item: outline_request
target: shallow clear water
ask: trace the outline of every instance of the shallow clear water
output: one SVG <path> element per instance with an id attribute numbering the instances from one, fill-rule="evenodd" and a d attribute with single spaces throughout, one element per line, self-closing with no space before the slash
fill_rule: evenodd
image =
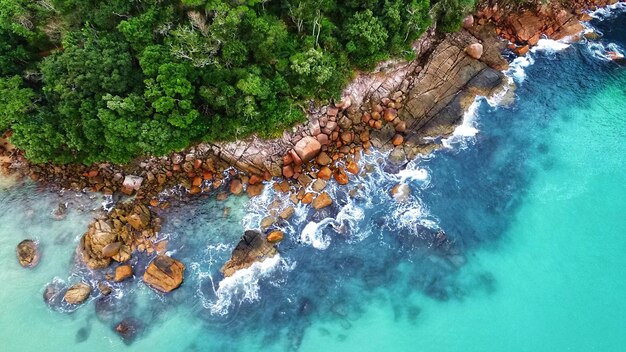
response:
<path id="1" fill-rule="evenodd" d="M 166 220 L 162 236 L 170 239 L 169 254 L 188 265 L 184 285 L 170 295 L 160 296 L 144 286 L 139 278 L 148 258 L 138 256 L 135 263 L 137 278 L 117 286 L 110 298 L 95 297 L 72 313 L 45 305 L 41 295 L 47 283 L 56 279 L 73 283 L 90 275 L 72 259 L 77 242 L 102 199 L 97 196 L 53 195 L 27 184 L 0 189 L 0 303 L 0 336 L 2 351 L 85 350 L 242 351 L 246 350 L 357 351 L 622 351 L 626 345 L 626 279 L 626 92 L 626 67 L 600 58 L 601 47 L 626 48 L 626 14 L 614 14 L 612 18 L 591 23 L 605 34 L 598 44 L 580 43 L 565 48 L 549 42 L 530 56 L 535 63 L 524 68 L 525 78 L 518 71 L 515 103 L 498 109 L 484 102 L 477 106 L 474 126 L 480 132 L 471 138 L 458 136 L 448 141 L 452 146 L 409 164 L 406 170 L 397 175 L 384 165 L 384 156 L 367 156 L 364 162 L 378 165 L 377 170 L 352 184 L 357 194 L 351 198 L 345 188 L 332 188 L 337 205 L 320 213 L 299 209 L 290 223 L 281 224 L 288 237 L 280 244 L 281 256 L 224 281 L 219 270 L 245 228 L 257 227 L 271 200 L 271 190 L 259 199 L 232 198 L 223 203 L 211 198 L 182 201 L 163 215 Z M 23 238 L 39 239 L 43 253 L 39 266 L 32 271 L 18 267 L 14 248 Z M 132 344 L 124 344 L 111 328 L 127 316 L 139 320 L 144 330 Z M 402 179 L 411 186 L 410 201 L 400 204 L 389 197 L 389 190 Z M 59 201 L 70 202 L 68 218 L 55 222 L 50 215 Z M 445 231 L 447 238 L 437 237 L 439 230 Z"/>

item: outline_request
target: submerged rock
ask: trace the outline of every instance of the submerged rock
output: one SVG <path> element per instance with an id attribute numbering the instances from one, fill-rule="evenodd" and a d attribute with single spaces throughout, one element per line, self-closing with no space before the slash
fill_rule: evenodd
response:
<path id="1" fill-rule="evenodd" d="M 185 265 L 178 261 L 170 257 L 163 255 L 158 255 L 149 265 L 143 277 L 144 282 L 156 290 L 167 293 L 179 287 L 183 281 L 183 276 L 185 268 Z"/>
<path id="2" fill-rule="evenodd" d="M 98 289 L 104 297 L 108 295 L 112 292 L 112 288 L 108 285 L 104 283 L 100 282 L 99 284 L 98 282 Z"/>
<path id="3" fill-rule="evenodd" d="M 400 183 L 395 186 L 391 189 L 391 194 L 396 201 L 400 202 L 404 202 L 408 200 L 410 196 L 411 192 L 410 188 L 407 184 L 403 183 Z"/>
<path id="4" fill-rule="evenodd" d="M 70 304 L 77 305 L 83 303 L 89 296 L 91 292 L 91 287 L 87 284 L 81 282 L 70 287 L 65 293 L 63 298 L 66 302 Z"/>
<path id="5" fill-rule="evenodd" d="M 16 249 L 17 258 L 19 262 L 22 267 L 32 268 L 38 264 L 40 257 L 40 253 L 36 242 L 32 240 L 27 239 L 19 243 Z"/>
<path id="6" fill-rule="evenodd" d="M 233 251 L 230 260 L 221 268 L 221 272 L 227 277 L 231 276 L 238 270 L 247 268 L 251 266 L 256 262 L 261 262 L 268 258 L 272 257 L 277 254 L 277 250 L 273 244 L 269 242 L 263 234 L 257 231 L 250 230 L 245 232 L 240 241 Z"/>
<path id="7" fill-rule="evenodd" d="M 134 318 L 125 318 L 115 326 L 115 330 L 125 343 L 128 344 L 132 343 L 138 334 L 141 330 L 141 325 L 140 321 Z"/>
<path id="8" fill-rule="evenodd" d="M 66 203 L 59 203 L 57 207 L 53 212 L 52 215 L 54 220 L 61 220 L 65 218 L 67 214 L 67 207 Z"/>

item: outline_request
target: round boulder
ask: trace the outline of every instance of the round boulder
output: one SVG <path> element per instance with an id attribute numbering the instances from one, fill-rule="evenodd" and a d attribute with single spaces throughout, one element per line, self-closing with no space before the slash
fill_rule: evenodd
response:
<path id="1" fill-rule="evenodd" d="M 36 241 L 26 239 L 19 243 L 16 249 L 17 258 L 21 266 L 30 268 L 35 266 L 39 263 L 40 255 Z"/>
<path id="2" fill-rule="evenodd" d="M 65 293 L 63 298 L 66 302 L 70 304 L 77 305 L 83 303 L 89 296 L 91 292 L 91 287 L 87 284 L 81 282 L 70 287 Z"/>
<path id="3" fill-rule="evenodd" d="M 466 47 L 465 51 L 468 55 L 469 56 L 477 60 L 481 58 L 483 53 L 483 45 L 479 43 L 473 43 Z"/>

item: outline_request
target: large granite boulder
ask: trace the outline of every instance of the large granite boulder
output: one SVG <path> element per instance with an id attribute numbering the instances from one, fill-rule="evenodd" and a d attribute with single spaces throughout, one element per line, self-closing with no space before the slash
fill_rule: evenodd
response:
<path id="1" fill-rule="evenodd" d="M 315 138 L 310 136 L 306 136 L 296 143 L 294 149 L 297 154 L 303 162 L 308 162 L 314 158 L 320 153 L 321 149 L 321 143 Z"/>
<path id="2" fill-rule="evenodd" d="M 66 302 L 70 304 L 77 305 L 83 303 L 89 296 L 91 292 L 91 287 L 87 284 L 81 282 L 70 287 L 65 293 L 63 298 Z"/>
<path id="3" fill-rule="evenodd" d="M 157 290 L 165 293 L 170 292 L 180 286 L 183 281 L 183 276 L 185 268 L 184 264 L 170 257 L 163 255 L 158 255 L 149 265 L 144 274 L 143 279 L 146 284 Z"/>
<path id="4" fill-rule="evenodd" d="M 28 267 L 28 268 L 36 266 L 38 264 L 40 257 L 40 253 L 36 242 L 32 240 L 27 239 L 20 242 L 17 247 L 16 250 L 17 257 L 19 262 L 22 267 Z"/>
<path id="5" fill-rule="evenodd" d="M 277 254 L 277 250 L 275 246 L 267 240 L 263 234 L 257 231 L 250 230 L 245 232 L 240 241 L 233 251 L 230 260 L 221 268 L 221 272 L 227 277 L 231 276 L 238 270 L 247 268 L 251 266 L 256 262 L 261 262 L 268 258 L 270 258 Z"/>

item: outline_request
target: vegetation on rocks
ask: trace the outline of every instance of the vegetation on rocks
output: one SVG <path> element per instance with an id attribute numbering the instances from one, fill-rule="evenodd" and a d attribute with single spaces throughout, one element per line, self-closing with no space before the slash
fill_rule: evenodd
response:
<path id="1" fill-rule="evenodd" d="M 325 99 L 335 97 L 356 68 L 368 69 L 391 56 L 411 57 L 410 44 L 434 22 L 444 31 L 457 29 L 466 13 L 473 9 L 474 0 L 370 0 L 366 1 L 306 0 L 269 1 L 265 0 L 228 1 L 224 0 L 156 0 L 134 1 L 112 0 L 0 0 L 0 130 L 12 129 L 12 141 L 32 162 L 83 163 L 106 161 L 124 163 L 139 155 L 162 155 L 198 141 L 228 140 L 256 133 L 264 137 L 275 136 L 304 117 L 306 101 L 313 98 Z"/>

